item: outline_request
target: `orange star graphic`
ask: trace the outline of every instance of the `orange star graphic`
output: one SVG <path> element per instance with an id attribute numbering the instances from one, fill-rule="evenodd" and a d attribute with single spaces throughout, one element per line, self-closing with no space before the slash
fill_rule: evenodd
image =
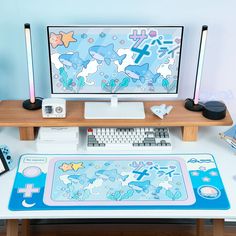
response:
<path id="1" fill-rule="evenodd" d="M 70 42 L 74 42 L 78 41 L 74 38 L 73 37 L 74 32 L 72 31 L 68 33 L 60 32 L 60 33 L 62 36 L 62 41 L 65 47 L 68 47 L 70 43 Z"/>

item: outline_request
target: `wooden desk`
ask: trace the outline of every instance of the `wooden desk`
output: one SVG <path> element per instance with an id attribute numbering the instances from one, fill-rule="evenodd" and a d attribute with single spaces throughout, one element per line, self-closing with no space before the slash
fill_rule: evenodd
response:
<path id="1" fill-rule="evenodd" d="M 6 227 L 7 235 L 5 236 L 18 236 L 19 234 L 19 221 L 14 219 L 15 220 L 8 220 L 7 223 L 7 229 Z M 213 236 L 224 236 L 224 219 L 216 219 L 214 220 L 213 221 Z M 21 230 L 21 234 L 19 235 L 26 236 L 30 236 L 30 220 L 22 220 L 21 225 L 22 223 Z M 199 236 L 204 236 L 205 229 L 204 224 L 204 220 L 202 219 L 197 219 L 196 222 L 196 235 Z"/>
<path id="2" fill-rule="evenodd" d="M 222 120 L 209 120 L 204 117 L 198 112 L 193 112 L 189 111 L 184 108 L 184 101 L 160 101 L 144 102 L 146 118 L 139 120 L 128 119 L 124 120 L 123 119 L 111 120 L 90 120 L 84 118 L 84 102 L 80 101 L 67 101 L 67 117 L 64 119 L 48 119 L 42 118 L 41 110 L 29 111 L 22 108 L 22 101 L 16 100 L 18 101 L 2 101 L 0 104 L 0 126 L 11 127 L 18 127 L 19 129 L 21 140 L 34 140 L 36 136 L 38 127 L 63 126 L 93 127 L 148 127 L 146 126 L 155 127 L 163 126 L 168 127 L 182 127 L 182 135 L 183 141 L 197 141 L 198 127 L 205 126 L 223 126 L 232 125 L 232 120 L 228 110 L 225 118 Z M 174 106 L 172 112 L 162 120 L 156 116 L 151 112 L 150 107 L 154 105 L 159 105 L 163 103 Z"/>

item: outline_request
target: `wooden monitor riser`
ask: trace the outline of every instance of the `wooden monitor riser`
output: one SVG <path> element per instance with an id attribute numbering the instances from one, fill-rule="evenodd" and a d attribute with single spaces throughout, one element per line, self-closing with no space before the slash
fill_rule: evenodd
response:
<path id="1" fill-rule="evenodd" d="M 37 130 L 40 127 L 60 127 L 64 126 L 91 127 L 182 127 L 182 137 L 183 141 L 197 141 L 198 127 L 207 126 L 229 126 L 233 124 L 231 117 L 227 110 L 226 117 L 222 120 L 209 120 L 202 116 L 201 112 L 193 112 L 189 111 L 184 108 L 184 101 L 180 100 L 170 101 L 160 101 L 144 102 L 146 118 L 141 120 L 128 120 L 124 119 L 110 120 L 95 120 L 84 119 L 84 101 L 67 101 L 67 115 L 65 119 L 48 119 L 42 118 L 42 110 L 29 111 L 22 108 L 22 101 L 18 100 L 6 100 L 0 102 L 0 126 L 5 127 L 18 127 L 19 129 L 21 140 L 34 140 L 36 136 Z M 151 106 L 163 104 L 174 106 L 171 113 L 162 120 L 152 113 L 150 109 Z"/>

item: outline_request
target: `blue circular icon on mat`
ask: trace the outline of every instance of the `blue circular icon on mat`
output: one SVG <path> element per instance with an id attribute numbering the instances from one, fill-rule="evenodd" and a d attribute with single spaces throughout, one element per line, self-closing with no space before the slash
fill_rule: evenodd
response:
<path id="1" fill-rule="evenodd" d="M 207 185 L 203 185 L 205 186 L 200 186 L 198 189 L 198 194 L 202 197 L 209 200 L 213 199 L 212 200 L 216 199 L 220 197 L 221 193 L 219 189 L 213 186 Z"/>

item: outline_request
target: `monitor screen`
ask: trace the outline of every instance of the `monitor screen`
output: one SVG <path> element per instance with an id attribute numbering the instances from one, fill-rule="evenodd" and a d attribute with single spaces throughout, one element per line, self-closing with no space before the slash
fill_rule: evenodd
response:
<path id="1" fill-rule="evenodd" d="M 48 37 L 51 79 L 51 91 L 52 95 L 72 95 L 76 96 L 83 95 L 89 97 L 90 94 L 106 94 L 133 95 L 138 94 L 153 95 L 176 95 L 178 92 L 179 70 L 183 30 L 183 26 L 47 26 Z"/>

